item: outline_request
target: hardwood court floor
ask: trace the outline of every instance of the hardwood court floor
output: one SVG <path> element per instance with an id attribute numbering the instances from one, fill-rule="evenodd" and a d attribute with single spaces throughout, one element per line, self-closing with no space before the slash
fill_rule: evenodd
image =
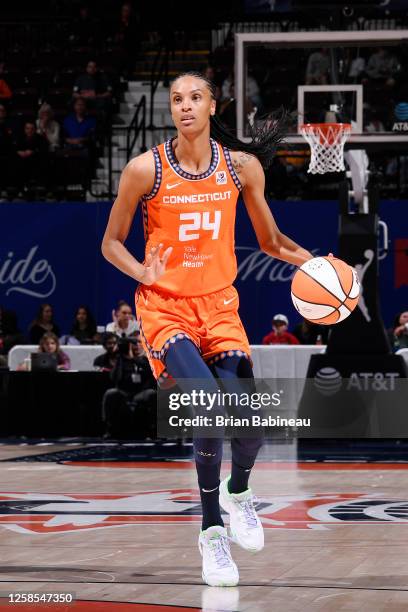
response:
<path id="1" fill-rule="evenodd" d="M 229 610 L 255 612 L 286 611 L 361 611 L 408 611 L 408 463 L 259 463 L 252 477 L 252 486 L 261 503 L 259 511 L 266 530 L 266 548 L 253 556 L 233 545 L 233 554 L 240 571 L 240 586 L 232 589 L 215 589 L 201 584 L 201 560 L 197 547 L 200 513 L 193 465 L 187 461 L 161 462 L 46 462 L 38 458 L 65 447 L 17 447 L 1 445 L 0 455 L 0 609 L 118 612 L 176 610 Z M 75 593 L 77 605 L 49 607 L 8 605 L 5 596 L 8 592 Z M 24 454 L 25 461 L 15 461 Z"/>

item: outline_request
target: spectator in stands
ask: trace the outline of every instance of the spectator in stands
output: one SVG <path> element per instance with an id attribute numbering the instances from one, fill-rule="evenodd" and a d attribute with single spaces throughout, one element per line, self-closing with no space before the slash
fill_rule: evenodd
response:
<path id="1" fill-rule="evenodd" d="M 246 95 L 247 99 L 252 106 L 257 108 L 257 113 L 262 112 L 263 106 L 262 98 L 261 98 L 259 85 L 256 80 L 253 76 L 249 74 L 246 79 Z M 234 91 L 231 87 L 234 83 L 234 79 L 232 71 L 222 83 L 222 89 L 221 96 L 222 100 L 228 99 L 235 95 Z M 248 108 L 246 108 L 247 112 L 250 112 Z M 247 101 L 246 107 L 249 107 Z"/>
<path id="2" fill-rule="evenodd" d="M 222 96 L 222 90 L 221 88 L 222 84 L 222 80 L 213 65 L 208 64 L 203 67 L 201 71 L 204 77 L 211 81 L 214 85 L 215 89 L 215 98 L 217 105 L 221 102 Z"/>
<path id="3" fill-rule="evenodd" d="M 81 75 L 76 79 L 73 90 L 73 95 L 74 99 L 81 98 L 85 98 L 88 102 L 89 108 L 104 113 L 109 113 L 111 106 L 112 92 L 112 88 L 108 79 L 105 74 L 99 71 L 95 60 L 89 60 L 86 67 L 86 72 Z"/>
<path id="4" fill-rule="evenodd" d="M 236 102 L 234 88 L 234 83 L 231 82 L 230 87 L 229 94 L 229 98 L 222 98 L 219 102 L 216 107 L 216 111 L 219 117 L 223 124 L 227 126 L 233 133 L 236 133 Z"/>
<path id="5" fill-rule="evenodd" d="M 121 7 L 118 21 L 115 25 L 115 30 L 113 34 L 113 40 L 118 46 L 122 48 L 125 54 L 124 74 L 127 78 L 131 78 L 140 46 L 140 15 L 137 13 L 129 2 L 125 2 Z"/>
<path id="6" fill-rule="evenodd" d="M 57 370 L 69 370 L 71 366 L 70 359 L 68 355 L 63 351 L 61 350 L 59 340 L 55 334 L 51 332 L 47 332 L 40 338 L 38 352 L 41 352 L 55 355 L 57 360 Z M 24 362 L 18 366 L 17 370 L 26 370 L 28 365 Z"/>
<path id="7" fill-rule="evenodd" d="M 24 343 L 24 337 L 18 328 L 17 317 L 15 311 L 7 310 L 0 304 L 0 367 L 7 367 L 7 355 L 13 346 Z"/>
<path id="8" fill-rule="evenodd" d="M 91 15 L 89 6 L 85 5 L 79 5 L 79 12 L 77 18 L 72 21 L 71 28 L 71 32 L 69 37 L 72 43 L 77 45 L 86 47 L 87 46 L 92 45 L 97 35 L 98 29 L 98 25 L 95 20 Z"/>
<path id="9" fill-rule="evenodd" d="M 29 331 L 29 337 L 31 344 L 35 344 L 39 343 L 43 335 L 48 332 L 51 332 L 58 337 L 60 336 L 60 329 L 55 323 L 53 317 L 53 310 L 51 304 L 43 303 L 40 307 L 36 317 L 31 324 Z"/>
<path id="10" fill-rule="evenodd" d="M 152 374 L 149 363 L 145 355 L 139 352 L 140 338 L 121 338 L 118 342 L 118 357 L 114 368 L 111 373 L 114 388 L 107 391 L 104 395 L 102 409 L 102 418 L 106 425 L 105 437 L 121 437 L 142 438 L 146 436 L 151 437 L 155 431 L 155 412 L 156 382 Z"/>
<path id="11" fill-rule="evenodd" d="M 116 363 L 117 358 L 118 354 L 117 349 L 118 343 L 118 339 L 117 335 L 111 332 L 108 332 L 103 335 L 102 344 L 105 349 L 105 353 L 95 358 L 94 363 L 95 368 L 101 371 L 112 371 Z"/>
<path id="12" fill-rule="evenodd" d="M 371 133 L 380 132 L 384 132 L 385 128 L 383 123 L 377 114 L 372 110 L 368 110 L 365 114 L 365 120 L 366 122 L 364 126 L 364 131 Z"/>
<path id="13" fill-rule="evenodd" d="M 46 179 L 45 167 L 47 148 L 47 143 L 43 136 L 36 133 L 36 128 L 35 123 L 31 121 L 27 121 L 24 126 L 24 132 L 17 140 L 15 146 L 16 158 L 16 175 L 17 183 L 20 189 L 24 187 L 27 188 L 33 183 L 40 183 Z"/>
<path id="14" fill-rule="evenodd" d="M 74 111 L 64 119 L 63 126 L 65 137 L 65 145 L 66 147 L 87 152 L 96 128 L 96 122 L 95 118 L 87 115 L 87 108 L 85 100 L 82 97 L 78 97 L 74 103 Z"/>
<path id="15" fill-rule="evenodd" d="M 39 109 L 38 113 L 38 117 L 36 121 L 37 133 L 41 135 L 46 141 L 48 145 L 48 150 L 51 152 L 55 151 L 60 145 L 60 125 L 53 117 L 53 111 L 51 106 L 44 102 Z"/>
<path id="16" fill-rule="evenodd" d="M 401 349 L 408 348 L 408 310 L 403 311 L 396 315 L 393 326 L 388 332 L 392 348 L 395 352 Z"/>
<path id="17" fill-rule="evenodd" d="M 293 333 L 294 336 L 299 340 L 300 344 L 304 345 L 327 344 L 328 335 L 329 329 L 327 326 L 319 325 L 312 323 L 305 319 L 304 319 L 295 326 Z"/>
<path id="18" fill-rule="evenodd" d="M 81 344 L 90 344 L 94 343 L 97 334 L 96 323 L 94 318 L 90 310 L 87 306 L 82 305 L 78 307 L 75 317 L 75 321 L 71 330 L 71 336 L 75 337 Z"/>
<path id="19" fill-rule="evenodd" d="M 0 102 L 6 102 L 6 103 L 10 101 L 12 97 L 12 91 L 6 80 L 5 67 L 5 63 L 0 61 Z"/>
<path id="20" fill-rule="evenodd" d="M 400 69 L 400 66 L 397 57 L 384 47 L 380 47 L 369 58 L 366 69 L 366 73 L 371 81 L 379 83 L 383 83 L 388 87 L 393 87 L 395 84 L 395 78 Z"/>
<path id="21" fill-rule="evenodd" d="M 365 70 L 366 66 L 366 61 L 363 56 L 359 56 L 351 60 L 349 69 L 348 74 L 348 80 L 351 82 L 356 83 L 360 82 Z"/>
<path id="22" fill-rule="evenodd" d="M 306 71 L 306 84 L 311 85 L 321 85 L 329 83 L 329 71 L 330 63 L 327 48 L 321 48 L 321 49 L 313 52 L 309 55 Z"/>
<path id="23" fill-rule="evenodd" d="M 139 328 L 131 309 L 130 305 L 123 300 L 118 303 L 117 309 L 112 311 L 112 315 L 113 321 L 106 326 L 106 331 L 115 333 L 118 336 L 134 336 Z"/>
<path id="24" fill-rule="evenodd" d="M 272 324 L 272 331 L 265 336 L 262 341 L 262 344 L 268 345 L 273 344 L 282 344 L 299 345 L 299 340 L 292 334 L 287 331 L 289 322 L 287 317 L 283 314 L 277 314 L 273 317 Z"/>

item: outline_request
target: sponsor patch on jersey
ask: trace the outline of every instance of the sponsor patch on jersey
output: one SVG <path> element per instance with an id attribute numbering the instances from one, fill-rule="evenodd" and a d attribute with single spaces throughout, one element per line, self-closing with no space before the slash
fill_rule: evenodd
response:
<path id="1" fill-rule="evenodd" d="M 226 171 L 220 171 L 216 172 L 216 184 L 218 185 L 222 185 L 227 184 L 227 175 Z"/>

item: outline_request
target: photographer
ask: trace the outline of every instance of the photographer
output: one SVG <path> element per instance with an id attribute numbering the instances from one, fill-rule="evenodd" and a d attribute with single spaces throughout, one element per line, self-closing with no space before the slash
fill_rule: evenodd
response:
<path id="1" fill-rule="evenodd" d="M 123 337 L 118 340 L 117 349 L 117 357 L 115 365 L 110 374 L 114 387 L 105 393 L 102 406 L 102 418 L 106 425 L 105 438 L 115 437 L 120 438 L 126 437 L 137 438 L 154 437 L 156 430 L 155 410 L 156 406 L 156 383 L 151 371 L 150 365 L 143 351 L 139 333 L 132 337 Z"/>
<path id="2" fill-rule="evenodd" d="M 393 350 L 397 351 L 404 348 L 408 348 L 408 310 L 399 313 L 395 318 L 393 328 L 389 332 L 389 336 Z"/>

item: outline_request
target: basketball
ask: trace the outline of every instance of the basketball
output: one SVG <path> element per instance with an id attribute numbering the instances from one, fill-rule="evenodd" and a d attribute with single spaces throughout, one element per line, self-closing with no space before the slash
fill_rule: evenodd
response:
<path id="1" fill-rule="evenodd" d="M 358 302 L 360 291 L 360 283 L 356 271 L 340 258 L 328 257 L 316 257 L 304 263 L 297 271 L 292 279 L 291 294 L 293 303 L 298 312 L 308 321 L 318 324 L 330 325 L 341 322 L 351 314 Z"/>

